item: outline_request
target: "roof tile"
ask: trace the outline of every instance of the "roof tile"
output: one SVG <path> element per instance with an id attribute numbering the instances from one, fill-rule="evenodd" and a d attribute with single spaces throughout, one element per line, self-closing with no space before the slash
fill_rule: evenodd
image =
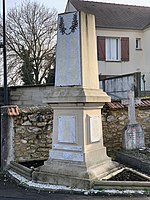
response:
<path id="1" fill-rule="evenodd" d="M 111 101 L 113 102 L 109 102 L 105 104 L 106 106 L 107 107 L 111 109 L 119 109 L 127 107 L 127 105 L 120 104 L 122 103 L 118 101 L 119 102 L 115 101 Z M 141 102 L 135 105 L 138 109 L 139 108 L 150 107 L 150 99 L 141 99 Z"/>
<path id="2" fill-rule="evenodd" d="M 114 28 L 133 29 L 142 30 L 150 26 L 150 7 L 138 6 L 120 4 L 96 2 L 79 0 L 70 0 L 70 1 L 75 8 L 79 11 L 81 11 L 95 15 L 96 19 L 96 27 L 99 28 Z"/>

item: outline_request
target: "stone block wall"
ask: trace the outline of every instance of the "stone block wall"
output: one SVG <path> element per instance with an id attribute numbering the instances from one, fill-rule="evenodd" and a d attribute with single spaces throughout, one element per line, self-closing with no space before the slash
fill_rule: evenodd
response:
<path id="1" fill-rule="evenodd" d="M 17 86 L 9 87 L 9 103 L 10 105 L 27 106 L 34 106 L 32 105 L 41 106 L 46 105 L 48 104 L 44 103 L 44 99 L 47 95 L 52 93 L 54 89 L 54 87 L 53 86 L 45 85 L 36 85 L 34 86 Z"/>
<path id="2" fill-rule="evenodd" d="M 128 121 L 127 116 L 127 109 L 111 109 L 107 108 L 106 110 L 105 106 L 102 111 L 102 118 L 103 136 L 104 146 L 106 146 L 108 151 L 118 150 L 121 149 L 122 141 L 122 133 L 124 128 Z"/>
<path id="3" fill-rule="evenodd" d="M 140 109 L 139 107 L 136 112 L 137 118 L 137 120 L 142 127 L 144 131 L 145 137 L 145 143 L 147 147 L 150 147 L 150 108 Z"/>
<path id="4" fill-rule="evenodd" d="M 49 106 L 44 106 L 46 107 L 38 107 L 20 108 L 19 111 L 19 115 L 13 117 L 14 125 L 14 157 L 15 161 L 22 162 L 20 161 L 39 160 L 44 160 L 48 158 L 49 152 L 50 147 L 51 149 L 52 137 L 52 118 L 53 116 L 52 111 Z"/>

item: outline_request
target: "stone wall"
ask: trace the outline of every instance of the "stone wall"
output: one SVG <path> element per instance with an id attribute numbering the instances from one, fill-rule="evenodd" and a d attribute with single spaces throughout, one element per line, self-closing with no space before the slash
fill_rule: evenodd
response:
<path id="1" fill-rule="evenodd" d="M 52 138 L 52 121 L 53 113 L 49 106 L 39 106 L 41 107 L 36 107 L 20 108 L 20 115 L 13 117 L 14 121 L 14 157 L 16 161 L 35 160 L 43 160 L 48 158 L 49 152 L 51 148 Z M 122 141 L 122 136 L 123 130 L 128 121 L 127 116 L 127 108 L 117 109 L 112 109 L 105 106 L 102 111 L 102 118 L 103 130 L 104 144 L 107 148 L 107 150 L 111 152 L 115 150 L 116 151 L 121 149 Z M 146 145 L 150 147 L 150 108 L 144 109 L 137 108 L 136 110 L 137 120 L 141 125 L 145 133 L 145 137 Z"/>
<path id="2" fill-rule="evenodd" d="M 102 120 L 103 130 L 104 144 L 107 148 L 108 151 L 114 151 L 121 149 L 122 145 L 122 136 L 123 130 L 126 125 L 128 121 L 128 117 L 127 108 L 121 108 L 115 109 L 109 108 L 104 107 L 102 113 Z M 137 121 L 142 127 L 144 129 L 145 139 L 146 146 L 150 146 L 150 108 L 142 108 L 138 107 L 137 109 L 136 107 L 136 117 Z"/>
<path id="3" fill-rule="evenodd" d="M 54 87 L 53 86 L 45 85 L 37 85 L 33 86 L 17 86 L 9 87 L 9 103 L 10 105 L 27 106 L 34 106 L 32 105 L 41 106 L 46 105 L 46 103 L 44 103 L 44 99 L 48 94 L 52 94 Z"/>
<path id="4" fill-rule="evenodd" d="M 150 147 L 150 108 L 140 109 L 139 107 L 136 112 L 137 114 L 137 120 L 142 127 L 144 131 L 145 135 L 145 142 L 146 146 Z"/>
<path id="5" fill-rule="evenodd" d="M 53 117 L 52 111 L 49 106 L 41 107 L 19 108 L 19 115 L 13 117 L 14 125 L 14 157 L 15 161 L 38 160 L 44 160 L 48 158 L 49 150 L 51 148 L 52 134 L 52 115 Z"/>
<path id="6" fill-rule="evenodd" d="M 103 134 L 104 146 L 106 146 L 108 151 L 118 150 L 121 149 L 122 141 L 122 133 L 123 129 L 127 123 L 127 109 L 111 109 L 104 107 L 102 111 L 102 120 Z"/>
<path id="7" fill-rule="evenodd" d="M 8 126 L 12 134 L 8 133 L 11 137 L 7 148 L 9 148 L 9 154 L 11 151 L 11 159 L 15 159 L 17 161 L 22 161 L 47 159 L 51 148 L 52 136 L 52 122 L 53 112 L 47 104 L 43 102 L 44 98 L 50 95 L 54 89 L 54 87 L 41 85 L 43 86 L 13 87 L 9 88 L 10 94 L 10 104 L 14 105 L 18 105 L 20 113 L 19 116 L 13 116 L 10 121 L 12 126 Z M 128 121 L 127 112 L 127 108 L 121 108 L 115 109 L 105 106 L 103 107 L 102 114 L 102 120 L 103 130 L 104 144 L 109 152 L 115 151 L 120 149 L 122 144 L 122 136 L 123 130 Z M 137 120 L 140 124 L 144 130 L 146 146 L 150 146 L 150 106 L 148 107 L 140 107 L 136 108 L 136 112 Z M 13 146 L 10 145 L 10 141 L 12 144 L 12 139 L 13 137 Z M 4 127 L 4 136 L 6 131 L 6 127 Z"/>

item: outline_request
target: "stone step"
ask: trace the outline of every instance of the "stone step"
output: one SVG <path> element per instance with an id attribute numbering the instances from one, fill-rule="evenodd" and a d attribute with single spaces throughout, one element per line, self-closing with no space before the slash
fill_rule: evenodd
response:
<path id="1" fill-rule="evenodd" d="M 10 169 L 15 172 L 24 177 L 28 179 L 28 180 L 32 180 L 32 173 L 34 170 L 35 169 L 31 169 L 24 166 L 16 162 L 12 161 L 11 161 L 9 166 L 9 170 Z"/>

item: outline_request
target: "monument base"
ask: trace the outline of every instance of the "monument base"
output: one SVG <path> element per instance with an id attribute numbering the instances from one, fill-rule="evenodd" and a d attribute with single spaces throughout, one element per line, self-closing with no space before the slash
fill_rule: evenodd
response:
<path id="1" fill-rule="evenodd" d="M 144 136 L 144 132 L 142 128 L 139 124 L 131 124 L 127 125 L 124 129 L 123 138 L 123 149 L 128 150 L 138 149 L 144 147 L 145 145 Z"/>
<path id="2" fill-rule="evenodd" d="M 72 188 L 76 188 L 87 189 L 92 187 L 93 182 L 106 176 L 110 173 L 118 169 L 118 164 L 114 162 L 113 163 L 106 153 L 106 149 L 103 145 L 102 121 L 101 114 L 101 110 L 105 102 L 109 102 L 110 98 L 102 90 L 96 89 L 88 89 L 76 87 L 71 88 L 65 87 L 61 88 L 57 87 L 53 94 L 47 96 L 46 104 L 47 103 L 54 109 L 53 132 L 53 144 L 49 154 L 49 159 L 37 170 L 33 174 L 33 180 L 36 182 L 47 183 L 55 185 L 62 185 L 67 186 Z"/>
<path id="3" fill-rule="evenodd" d="M 60 185 L 67 186 L 73 188 L 88 189 L 92 188 L 93 185 L 95 180 L 101 179 L 111 173 L 117 170 L 118 168 L 118 163 L 114 162 L 113 163 L 109 157 L 108 158 L 108 159 L 103 162 L 91 167 L 87 167 L 85 163 L 79 162 L 70 162 L 58 160 L 49 160 L 45 162 L 45 164 L 35 171 L 33 172 L 32 177 L 33 181 L 41 183 L 48 183 L 54 185 Z"/>

